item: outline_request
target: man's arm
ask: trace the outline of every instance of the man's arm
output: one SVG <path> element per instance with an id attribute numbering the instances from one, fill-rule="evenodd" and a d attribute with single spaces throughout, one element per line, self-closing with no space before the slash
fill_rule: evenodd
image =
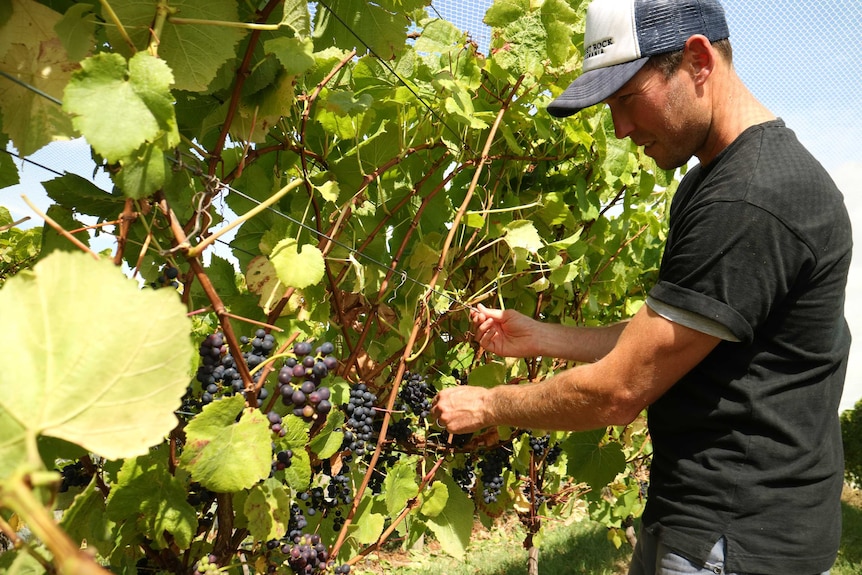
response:
<path id="1" fill-rule="evenodd" d="M 529 357 L 542 356 L 584 362 L 593 362 L 605 356 L 615 345 L 627 322 L 623 322 L 603 327 L 590 327 L 568 326 L 537 321 L 516 311 L 487 308 L 481 305 L 470 315 L 475 327 L 475 339 L 487 350 L 497 355 L 508 357 Z"/>
<path id="2" fill-rule="evenodd" d="M 721 339 L 672 322 L 658 315 L 647 306 L 643 306 L 621 333 L 615 347 L 597 362 L 569 369 L 539 383 L 516 385 L 503 385 L 490 389 L 468 386 L 449 388 L 439 392 L 431 415 L 451 433 L 464 433 L 496 425 L 552 430 L 586 430 L 629 423 L 647 406 L 656 400 L 714 349 Z"/>

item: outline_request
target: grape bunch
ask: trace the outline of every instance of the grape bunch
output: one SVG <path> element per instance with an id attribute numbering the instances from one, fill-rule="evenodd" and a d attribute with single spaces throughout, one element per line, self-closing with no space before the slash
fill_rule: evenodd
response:
<path id="1" fill-rule="evenodd" d="M 288 523 L 288 529 L 287 538 L 289 542 L 298 541 L 300 537 L 309 524 L 299 505 L 295 502 L 291 504 L 291 514 Z"/>
<path id="2" fill-rule="evenodd" d="M 157 279 L 149 284 L 152 289 L 158 289 L 162 287 L 169 286 L 172 288 L 177 289 L 180 285 L 178 279 L 179 273 L 178 269 L 174 267 L 170 264 L 166 264 L 162 269 Z"/>
<path id="3" fill-rule="evenodd" d="M 66 492 L 72 487 L 82 487 L 86 486 L 90 483 L 92 476 L 85 468 L 81 460 L 65 465 L 60 471 L 62 477 L 59 492 Z"/>
<path id="4" fill-rule="evenodd" d="M 284 450 L 278 451 L 275 455 L 275 460 L 273 463 L 273 471 L 280 471 L 290 467 L 292 463 L 293 453 L 289 448 Z"/>
<path id="5" fill-rule="evenodd" d="M 343 465 L 338 473 L 333 473 L 329 471 L 330 477 L 330 481 L 327 487 L 327 495 L 332 502 L 333 506 L 340 503 L 347 504 L 353 502 L 353 493 L 349 475 L 350 469 L 348 465 Z"/>
<path id="6" fill-rule="evenodd" d="M 220 572 L 217 562 L 217 557 L 211 554 L 200 559 L 196 564 L 194 574 L 198 575 L 215 574 Z"/>
<path id="7" fill-rule="evenodd" d="M 437 395 L 437 390 L 431 385 L 427 381 L 426 377 L 420 374 L 411 372 L 406 372 L 399 395 L 399 397 L 406 407 L 414 414 L 418 416 L 420 420 L 424 421 L 430 413 L 431 407 L 431 398 Z"/>
<path id="8" fill-rule="evenodd" d="M 274 411 L 267 412 L 267 418 L 269 422 L 272 433 L 281 437 L 286 436 L 286 431 L 283 427 L 283 419 L 281 415 Z"/>
<path id="9" fill-rule="evenodd" d="M 339 362 L 331 355 L 335 346 L 329 342 L 324 343 L 312 352 L 312 344 L 308 342 L 300 342 L 295 344 L 292 351 L 294 355 L 285 361 L 278 374 L 278 388 L 284 405 L 293 408 L 293 414 L 309 422 L 318 416 L 326 416 L 332 408 L 329 388 L 320 384 L 337 366 Z"/>
<path id="10" fill-rule="evenodd" d="M 504 484 L 503 471 L 509 464 L 509 453 L 504 447 L 499 446 L 486 452 L 481 460 L 478 464 L 483 490 L 482 496 L 484 503 L 489 504 L 496 502 Z"/>
<path id="11" fill-rule="evenodd" d="M 367 444 L 372 442 L 374 437 L 374 424 L 376 395 L 369 390 L 365 384 L 360 383 L 351 386 L 349 401 L 344 407 L 347 417 L 346 426 L 350 429 L 344 432 L 343 448 L 358 455 L 364 454 Z"/>
<path id="12" fill-rule="evenodd" d="M 288 557 L 287 561 L 289 565 L 297 575 L 312 575 L 316 573 L 323 573 L 327 567 L 328 552 L 325 545 L 321 541 L 320 536 L 316 534 L 301 534 L 293 544 L 282 546 L 282 550 Z"/>
<path id="13" fill-rule="evenodd" d="M 200 402 L 205 405 L 213 401 L 219 394 L 228 395 L 245 392 L 245 387 L 233 356 L 229 353 L 223 334 L 217 332 L 204 339 L 199 348 L 200 364 L 196 376 L 204 391 Z M 250 345 L 250 349 L 243 352 L 243 359 L 251 370 L 262 363 L 272 354 L 275 344 L 275 338 L 262 329 L 257 329 L 254 338 L 240 337 L 240 344 L 244 347 Z M 266 388 L 261 388 L 258 392 L 257 403 L 259 408 L 268 395 Z M 258 380 L 260 371 L 253 376 L 254 381 Z"/>
<path id="14" fill-rule="evenodd" d="M 453 466 L 450 471 L 453 479 L 460 488 L 466 493 L 470 493 L 475 483 L 474 465 L 472 459 L 466 457 L 463 466 Z"/>
<path id="15" fill-rule="evenodd" d="M 550 435 L 546 435 L 539 437 L 529 434 L 529 445 L 537 460 L 541 460 L 544 456 L 544 463 L 548 465 L 553 465 L 557 460 L 562 451 L 562 447 L 558 444 L 550 445 Z"/>

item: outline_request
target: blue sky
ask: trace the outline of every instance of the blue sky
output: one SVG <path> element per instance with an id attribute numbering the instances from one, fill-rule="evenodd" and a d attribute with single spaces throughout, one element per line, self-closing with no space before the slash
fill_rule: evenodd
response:
<path id="1" fill-rule="evenodd" d="M 722 0 L 728 20 L 737 71 L 755 95 L 777 115 L 782 117 L 803 142 L 830 172 L 843 193 L 854 224 L 855 245 L 862 246 L 862 38 L 862 2 L 858 0 Z M 862 398 L 862 251 L 860 246 L 852 268 L 847 291 L 847 317 L 856 336 L 841 409 L 846 409 Z M 441 15 L 470 32 L 483 51 L 487 52 L 489 32 L 480 20 L 492 0 L 435 0 L 434 5 Z M 0 204 L 12 210 L 15 217 L 34 214 L 19 200 L 22 193 L 43 206 L 46 202 L 44 191 L 38 182 L 55 176 L 31 165 L 22 167 L 22 184 L 0 192 Z M 32 158 L 56 170 L 73 172 L 87 178 L 93 177 L 87 147 L 80 142 L 59 147 L 50 145 Z"/>

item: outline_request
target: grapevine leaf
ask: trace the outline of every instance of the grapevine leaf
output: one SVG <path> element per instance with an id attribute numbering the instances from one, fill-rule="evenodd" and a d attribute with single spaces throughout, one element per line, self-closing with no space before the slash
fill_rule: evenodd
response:
<path id="1" fill-rule="evenodd" d="M 102 556 L 107 556 L 112 549 L 113 535 L 116 525 L 105 516 L 105 498 L 98 490 L 94 480 L 76 497 L 71 507 L 65 510 L 60 524 L 69 536 L 77 543 L 86 541 L 88 546 L 96 548 Z"/>
<path id="2" fill-rule="evenodd" d="M 319 283 L 322 279 L 325 271 L 325 265 L 322 253 L 317 247 L 309 244 L 304 245 L 300 248 L 295 239 L 288 238 L 279 242 L 274 248 L 270 257 L 278 278 L 284 285 L 300 289 Z"/>
<path id="3" fill-rule="evenodd" d="M 248 521 L 249 532 L 256 541 L 267 541 L 273 539 L 280 539 L 286 535 L 286 529 L 291 516 L 291 500 L 283 486 L 275 478 L 270 478 L 254 487 L 249 493 L 245 501 L 243 508 Z"/>
<path id="4" fill-rule="evenodd" d="M 430 22 L 426 25 L 420 37 L 416 40 L 414 48 L 417 52 L 446 54 L 453 48 L 461 49 L 460 43 L 462 42 L 464 33 L 451 23 L 444 20 L 437 19 Z"/>
<path id="5" fill-rule="evenodd" d="M 71 5 L 54 28 L 71 61 L 80 61 L 91 51 L 96 24 L 96 20 L 93 14 L 93 6 L 85 3 L 79 3 Z"/>
<path id="6" fill-rule="evenodd" d="M 488 388 L 498 386 L 504 382 L 506 374 L 506 368 L 504 364 L 497 362 L 490 362 L 478 366 L 469 372 L 468 380 L 468 384 Z"/>
<path id="7" fill-rule="evenodd" d="M 20 179 L 18 169 L 10 155 L 6 154 L 2 154 L 0 157 L 0 189 L 20 183 Z M 7 149 L 8 138 L 0 136 L 0 148 Z"/>
<path id="8" fill-rule="evenodd" d="M 197 527 L 197 518 L 195 510 L 187 501 L 188 494 L 184 482 L 179 478 L 171 474 L 167 468 L 167 455 L 158 451 L 125 460 L 106 502 L 106 513 L 109 518 L 117 522 L 133 522 L 138 532 L 152 540 L 156 548 L 166 548 L 171 544 L 165 537 L 166 532 L 172 535 L 171 542 L 183 549 L 188 549 Z"/>
<path id="9" fill-rule="evenodd" d="M 134 199 L 140 199 L 151 195 L 156 191 L 163 188 L 168 168 L 164 148 L 156 144 L 146 143 L 138 150 L 120 162 L 123 167 L 114 177 L 114 181 L 127 197 Z"/>
<path id="10" fill-rule="evenodd" d="M 74 116 L 73 123 L 97 153 L 113 164 L 128 158 L 147 142 L 152 143 L 164 135 L 168 146 L 174 146 L 180 141 L 173 106 L 174 101 L 169 88 L 173 81 L 173 74 L 164 61 L 140 51 L 128 62 L 119 54 L 102 53 L 86 59 L 81 63 L 82 69 L 74 74 L 65 91 L 63 109 Z"/>
<path id="11" fill-rule="evenodd" d="M 567 472 L 574 480 L 587 483 L 591 487 L 593 492 L 600 492 L 602 488 L 614 480 L 617 474 L 625 470 L 625 456 L 619 443 L 613 442 L 602 444 L 605 432 L 604 428 L 599 430 L 571 434 L 561 445 L 567 456 L 568 463 Z"/>
<path id="12" fill-rule="evenodd" d="M 266 53 L 274 54 L 289 75 L 293 76 L 302 74 L 313 67 L 315 63 L 313 55 L 313 43 L 307 39 L 278 37 L 274 39 L 266 41 L 264 45 Z M 303 0 L 303 6 L 308 5 Z"/>
<path id="13" fill-rule="evenodd" d="M 390 515 L 396 515 L 406 506 L 407 502 L 418 495 L 418 485 L 416 481 L 416 457 L 407 457 L 398 461 L 389 471 L 384 480 L 384 487 L 385 499 L 387 510 Z"/>
<path id="14" fill-rule="evenodd" d="M 310 35 L 310 15 L 308 7 L 308 2 L 305 0 L 284 0 L 283 15 L 280 24 L 291 28 L 297 36 L 306 37 Z"/>
<path id="15" fill-rule="evenodd" d="M 30 551 L 12 549 L 0 554 L 0 571 L 6 575 L 42 575 L 47 573 L 42 563 Z"/>
<path id="16" fill-rule="evenodd" d="M 61 15 L 53 10 L 32 0 L 12 0 L 12 14 L 0 28 L 0 70 L 53 98 L 60 100 L 74 68 L 53 28 L 61 20 Z M 72 135 L 73 129 L 70 119 L 55 102 L 15 82 L 5 81 L 0 83 L 0 114 L 3 118 L 5 131 L 10 137 L 20 154 L 27 156 L 54 140 L 65 139 Z"/>
<path id="17" fill-rule="evenodd" d="M 253 258 L 247 267 L 246 276 L 246 281 L 249 291 L 260 296 L 260 305 L 267 314 L 274 303 L 279 301 L 286 291 L 287 287 L 280 280 L 276 274 L 276 270 L 270 259 L 261 255 Z"/>
<path id="18" fill-rule="evenodd" d="M 359 544 L 366 545 L 376 542 L 383 530 L 386 517 L 382 514 L 373 512 L 373 499 L 367 496 L 360 504 L 355 515 L 350 534 Z"/>
<path id="19" fill-rule="evenodd" d="M 235 47 L 245 35 L 245 30 L 234 27 L 199 24 L 175 23 L 168 17 L 158 44 L 158 53 L 176 74 L 176 89 L 198 92 L 205 92 L 221 67 L 229 60 L 235 57 Z M 125 27 L 134 45 L 139 50 L 147 46 L 150 39 L 150 30 L 161 0 L 111 0 L 111 7 Z M 171 0 L 170 7 L 176 15 L 188 19 L 234 22 L 238 21 L 237 4 L 234 0 L 209 0 L 203 3 L 198 0 Z M 112 45 L 129 55 L 130 49 L 116 27 L 107 27 L 108 37 Z"/>
<path id="20" fill-rule="evenodd" d="M 269 475 L 272 461 L 270 432 L 267 417 L 258 409 L 244 409 L 245 399 L 241 394 L 215 401 L 205 406 L 202 413 L 195 417 L 185 428 L 187 439 L 180 461 L 180 466 L 189 471 L 196 482 L 215 492 L 233 492 L 248 488 Z M 236 416 L 242 414 L 238 422 Z"/>
<path id="21" fill-rule="evenodd" d="M 532 221 L 526 220 L 516 220 L 505 226 L 506 232 L 504 239 L 511 248 L 523 248 L 530 252 L 534 253 L 543 247 L 543 242 Z"/>
<path id="22" fill-rule="evenodd" d="M 334 409 L 329 412 L 325 425 L 311 441 L 309 444 L 310 449 L 322 460 L 327 459 L 336 453 L 340 448 L 343 441 L 344 433 L 340 430 L 344 423 L 345 418 L 343 412 Z"/>
<path id="23" fill-rule="evenodd" d="M 74 209 L 80 213 L 97 217 L 105 220 L 114 218 L 122 211 L 124 202 L 122 198 L 105 192 L 90 181 L 76 174 L 68 173 L 60 177 L 44 182 L 43 185 L 49 197 L 57 203 L 70 209 Z"/>
<path id="24" fill-rule="evenodd" d="M 194 350 L 188 337 L 191 327 L 183 306 L 171 291 L 140 290 L 135 282 L 124 277 L 120 270 L 107 261 L 97 262 L 85 254 L 56 252 L 40 261 L 31 272 L 21 273 L 7 281 L 0 293 L 0 315 L 3 319 L 0 346 L 16 352 L 0 373 L 0 479 L 24 459 L 24 442 L 39 435 L 56 437 L 77 444 L 108 459 L 137 456 L 159 442 L 176 426 L 175 410 L 186 391 Z"/>
<path id="25" fill-rule="evenodd" d="M 463 558 L 472 535 L 474 506 L 470 499 L 447 474 L 437 483 L 443 483 L 448 492 L 445 508 L 437 515 L 428 517 L 427 522 L 428 528 L 432 531 L 439 542 L 443 551 L 456 558 Z"/>
<path id="26" fill-rule="evenodd" d="M 427 493 L 423 494 L 424 496 L 422 504 L 419 512 L 427 517 L 436 517 L 444 510 L 448 499 L 448 489 L 445 483 L 436 480 L 430 487 Z"/>
<path id="27" fill-rule="evenodd" d="M 307 451 L 303 448 L 293 449 L 293 455 L 290 466 L 284 470 L 285 477 L 287 484 L 297 492 L 305 491 L 310 487 L 312 474 L 310 457 Z"/>
<path id="28" fill-rule="evenodd" d="M 45 224 L 43 228 L 40 257 L 43 258 L 56 250 L 61 251 L 73 252 L 79 250 L 69 240 L 58 232 L 51 226 Z M 47 211 L 47 215 L 55 222 L 65 229 L 80 229 L 84 227 L 82 223 L 75 219 L 71 209 L 58 205 L 51 205 Z M 89 234 L 85 231 L 80 231 L 71 235 L 89 247 Z"/>
<path id="29" fill-rule="evenodd" d="M 391 60 L 404 49 L 406 37 L 406 20 L 374 4 L 359 0 L 331 0 L 325 9 L 317 9 L 313 37 L 318 41 L 324 41 L 346 50 L 356 48 L 363 52 L 368 48 L 384 61 Z M 357 38 L 361 38 L 368 45 L 358 45 Z"/>
<path id="30" fill-rule="evenodd" d="M 483 20 L 486 25 L 493 27 L 503 27 L 515 21 L 520 18 L 530 10 L 530 0 L 495 0 L 492 5 L 487 11 Z"/>

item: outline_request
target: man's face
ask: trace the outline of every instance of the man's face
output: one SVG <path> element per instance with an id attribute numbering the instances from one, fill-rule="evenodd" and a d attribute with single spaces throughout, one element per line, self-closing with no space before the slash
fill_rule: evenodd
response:
<path id="1" fill-rule="evenodd" d="M 670 170 L 683 165 L 703 147 L 710 122 L 698 107 L 698 97 L 689 76 L 680 70 L 667 79 L 659 70 L 647 65 L 619 90 L 605 101 L 612 113 L 616 137 L 622 139 L 627 137 L 643 148 L 645 153 L 654 159 L 660 168 Z"/>

